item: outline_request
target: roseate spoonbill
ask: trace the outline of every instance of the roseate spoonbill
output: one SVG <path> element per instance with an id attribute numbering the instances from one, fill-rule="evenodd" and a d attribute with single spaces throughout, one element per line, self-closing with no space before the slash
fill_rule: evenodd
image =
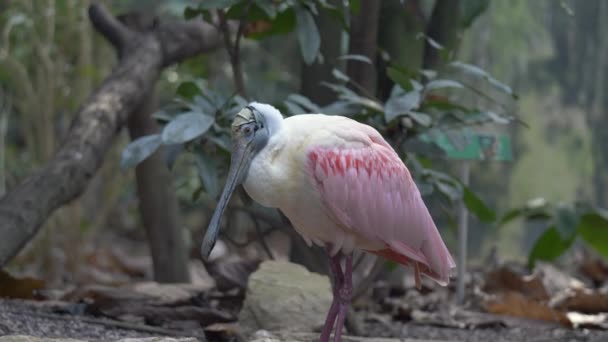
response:
<path id="1" fill-rule="evenodd" d="M 415 272 L 416 286 L 420 288 L 420 273 L 444 285 L 448 283 L 451 271 L 455 264 L 436 227 L 407 168 L 397 154 L 374 128 L 345 117 L 319 114 L 305 114 L 284 118 L 277 109 L 269 105 L 253 102 L 237 113 L 232 125 L 232 157 L 226 183 L 202 243 L 201 252 L 204 257 L 208 256 L 216 241 L 223 212 L 236 186 L 242 183 L 248 194 L 261 205 L 280 209 L 309 245 L 313 243 L 326 247 L 333 276 L 333 299 L 321 336 L 321 341 L 328 341 L 335 322 L 334 340 L 339 342 L 352 291 L 352 253 L 355 248 L 370 252 L 405 265 L 412 265 Z M 344 269 L 341 263 L 344 258 Z"/>

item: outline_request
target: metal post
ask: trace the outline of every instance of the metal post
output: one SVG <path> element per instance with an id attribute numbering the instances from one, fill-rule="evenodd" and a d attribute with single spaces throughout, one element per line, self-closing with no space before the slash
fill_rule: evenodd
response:
<path id="1" fill-rule="evenodd" d="M 463 200 L 461 200 L 459 207 L 459 231 L 458 238 L 459 246 L 457 264 L 457 304 L 462 305 L 464 301 L 465 279 L 466 270 L 467 252 L 468 230 L 468 211 Z M 466 160 L 462 162 L 461 169 L 461 181 L 464 186 L 469 186 L 470 166 L 470 162 Z"/>

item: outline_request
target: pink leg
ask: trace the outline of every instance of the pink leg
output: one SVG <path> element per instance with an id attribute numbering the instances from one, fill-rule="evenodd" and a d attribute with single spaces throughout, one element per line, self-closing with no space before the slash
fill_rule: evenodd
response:
<path id="1" fill-rule="evenodd" d="M 325 322 L 320 338 L 320 342 L 329 342 L 329 338 L 335 322 L 339 309 L 337 301 L 335 297 L 333 298 L 332 304 L 326 318 Z"/>
<path id="2" fill-rule="evenodd" d="M 331 306 L 326 318 L 325 323 L 320 338 L 320 342 L 328 342 L 337 316 L 338 316 L 340 305 L 338 299 L 339 295 L 338 293 L 344 281 L 344 276 L 340 264 L 341 254 L 339 253 L 333 257 L 329 256 L 329 261 L 330 270 L 333 276 L 333 281 L 332 285 L 333 293 L 333 298 Z M 331 245 L 326 248 L 328 255 L 330 255 Z"/>
<path id="3" fill-rule="evenodd" d="M 334 342 L 341 342 L 341 335 L 349 305 L 351 300 L 352 294 L 352 255 L 346 255 L 345 259 L 344 282 L 341 289 L 339 291 L 339 308 L 338 319 L 337 319 L 334 337 Z"/>
<path id="4" fill-rule="evenodd" d="M 336 328 L 334 336 L 334 342 L 340 342 L 342 331 L 348 308 L 352 294 L 352 255 L 345 256 L 345 269 L 343 273 L 340 263 L 343 254 L 340 251 L 338 254 L 330 258 L 330 269 L 334 276 L 333 291 L 333 299 L 331 307 L 327 315 L 324 327 L 320 337 L 320 342 L 329 342 L 330 334 L 336 322 Z M 327 250 L 329 255 L 330 246 L 328 246 Z"/>

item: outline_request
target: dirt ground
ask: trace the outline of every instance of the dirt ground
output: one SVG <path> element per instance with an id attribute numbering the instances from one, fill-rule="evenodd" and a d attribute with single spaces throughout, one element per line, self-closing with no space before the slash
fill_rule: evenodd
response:
<path id="1" fill-rule="evenodd" d="M 46 308 L 27 301 L 15 300 L 0 300 L 0 336 L 5 335 L 23 334 L 42 337 L 55 337 L 83 339 L 93 341 L 110 341 L 122 338 L 133 337 L 170 336 L 157 331 L 143 331 L 138 328 L 134 329 L 123 327 L 115 321 L 106 320 L 87 316 L 80 316 L 57 314 Z M 586 341 L 593 342 L 608 341 L 608 332 L 599 330 L 573 329 L 558 328 L 553 325 L 533 324 L 508 327 L 498 325 L 472 329 L 460 329 L 410 323 L 394 323 L 388 326 L 377 323 L 366 324 L 365 334 L 371 336 L 429 340 L 478 342 L 529 341 L 533 342 L 546 341 Z M 198 331 L 191 335 L 187 329 L 182 329 L 180 335 L 184 337 L 197 337 L 203 340 Z M 154 329 L 154 327 L 143 326 L 144 329 Z"/>

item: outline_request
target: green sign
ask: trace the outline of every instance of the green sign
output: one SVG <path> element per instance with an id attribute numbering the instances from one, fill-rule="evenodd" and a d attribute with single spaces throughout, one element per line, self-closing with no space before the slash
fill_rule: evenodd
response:
<path id="1" fill-rule="evenodd" d="M 511 137 L 505 134 L 478 133 L 467 130 L 461 131 L 448 131 L 444 132 L 436 131 L 430 132 L 421 136 L 420 139 L 425 142 L 434 143 L 443 150 L 449 159 L 468 160 L 481 160 L 512 161 Z"/>

